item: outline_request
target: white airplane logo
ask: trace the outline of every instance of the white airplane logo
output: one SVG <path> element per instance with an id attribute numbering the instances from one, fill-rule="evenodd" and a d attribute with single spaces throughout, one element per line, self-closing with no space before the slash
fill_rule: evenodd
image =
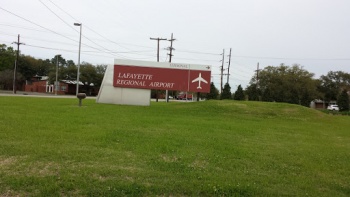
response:
<path id="1" fill-rule="evenodd" d="M 197 89 L 202 89 L 201 84 L 201 82 L 208 83 L 205 79 L 201 77 L 201 73 L 199 73 L 199 77 L 193 80 L 192 79 L 192 83 L 197 82 L 198 80 L 198 85 Z"/>

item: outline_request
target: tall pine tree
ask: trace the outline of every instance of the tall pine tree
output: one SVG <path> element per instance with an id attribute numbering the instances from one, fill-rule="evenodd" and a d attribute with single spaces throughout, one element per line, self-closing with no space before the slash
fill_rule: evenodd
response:
<path id="1" fill-rule="evenodd" d="M 223 91 L 221 94 L 221 99 L 232 99 L 231 90 L 231 88 L 229 84 L 227 82 L 224 86 Z"/>
<path id="2" fill-rule="evenodd" d="M 210 87 L 210 93 L 206 94 L 206 98 L 207 100 L 214 99 L 218 99 L 219 92 L 218 90 L 215 86 L 213 82 L 211 82 Z"/>
<path id="3" fill-rule="evenodd" d="M 239 85 L 234 95 L 234 100 L 245 100 L 245 96 L 242 88 L 241 85 Z"/>

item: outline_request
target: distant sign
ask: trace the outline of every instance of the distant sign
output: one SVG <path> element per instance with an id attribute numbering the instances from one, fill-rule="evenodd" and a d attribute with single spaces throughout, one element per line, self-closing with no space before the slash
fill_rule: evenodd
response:
<path id="1" fill-rule="evenodd" d="M 114 68 L 113 85 L 115 87 L 129 88 L 148 89 L 170 90 L 174 90 L 194 92 L 210 92 L 211 66 L 205 65 L 183 64 L 160 62 L 133 61 L 127 60 L 115 60 Z"/>

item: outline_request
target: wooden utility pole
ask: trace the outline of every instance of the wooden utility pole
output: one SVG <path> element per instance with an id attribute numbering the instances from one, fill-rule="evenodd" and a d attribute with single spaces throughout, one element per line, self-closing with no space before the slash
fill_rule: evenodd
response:
<path id="1" fill-rule="evenodd" d="M 24 43 L 20 43 L 20 34 L 18 34 L 18 40 L 19 41 L 15 42 L 12 43 L 17 44 L 17 50 L 16 59 L 14 67 L 14 71 L 13 84 L 13 93 L 16 94 L 17 87 L 16 85 L 17 69 L 18 62 L 19 56 L 19 47 L 21 44 L 25 44 Z"/>
<path id="2" fill-rule="evenodd" d="M 150 40 L 157 40 L 157 62 L 159 62 L 159 42 L 162 40 L 168 40 L 164 38 L 158 38 L 160 37 L 156 38 L 150 38 Z"/>
<path id="3" fill-rule="evenodd" d="M 257 63 L 257 67 L 256 74 L 257 72 L 256 76 L 258 77 L 256 77 L 257 83 L 256 81 L 257 87 L 258 89 L 259 85 L 259 70 L 260 72 L 259 66 L 259 62 Z"/>
<path id="4" fill-rule="evenodd" d="M 167 55 L 169 55 L 169 62 L 171 62 L 173 54 L 172 53 L 173 50 L 175 50 L 173 47 L 173 41 L 177 40 L 173 38 L 173 32 L 171 35 L 171 39 L 167 41 L 170 41 L 171 44 L 169 48 L 168 46 L 168 50 L 171 52 Z"/>
<path id="5" fill-rule="evenodd" d="M 221 92 L 220 93 L 224 92 L 223 91 L 223 77 L 224 73 L 223 75 L 224 67 L 223 69 L 224 65 L 224 59 L 225 49 L 223 49 L 222 58 L 221 62 L 222 60 L 221 72 L 221 82 L 220 86 L 222 86 L 220 88 Z"/>
<path id="6" fill-rule="evenodd" d="M 170 47 L 168 47 L 168 50 L 171 52 L 167 55 L 169 55 L 169 63 L 171 63 L 172 57 L 173 56 L 172 51 L 176 49 L 173 48 L 173 41 L 177 40 L 173 38 L 173 32 L 171 35 L 171 39 L 167 41 L 170 41 Z M 166 90 L 166 102 L 169 102 L 169 92 L 170 91 Z"/>
<path id="7" fill-rule="evenodd" d="M 157 62 L 159 62 L 159 42 L 162 40 L 166 40 L 168 39 L 162 38 L 157 37 L 159 38 L 151 38 L 150 36 L 150 40 L 157 40 Z M 158 102 L 158 90 L 156 90 L 156 102 Z"/>
<path id="8" fill-rule="evenodd" d="M 229 84 L 229 80 L 230 72 L 229 73 L 231 59 L 231 49 L 233 48 L 230 48 L 230 53 L 228 57 L 229 57 L 228 67 L 227 74 L 227 84 Z"/>

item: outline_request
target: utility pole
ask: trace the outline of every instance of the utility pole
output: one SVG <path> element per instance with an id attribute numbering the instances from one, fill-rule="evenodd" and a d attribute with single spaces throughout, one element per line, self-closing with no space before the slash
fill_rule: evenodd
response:
<path id="1" fill-rule="evenodd" d="M 24 43 L 20 43 L 20 34 L 18 34 L 18 40 L 19 41 L 15 42 L 12 43 L 17 44 L 17 51 L 15 64 L 14 69 L 13 87 L 13 93 L 16 94 L 16 88 L 17 90 L 16 82 L 17 72 L 17 68 L 19 56 L 19 47 L 21 44 L 25 44 Z"/>
<path id="2" fill-rule="evenodd" d="M 172 51 L 175 50 L 172 46 L 173 46 L 172 43 L 173 45 L 173 41 L 177 40 L 173 38 L 173 32 L 171 35 L 171 39 L 167 41 L 170 41 L 171 44 L 169 48 L 168 46 L 168 50 L 171 52 L 167 55 L 169 55 L 169 62 L 171 62 L 172 58 L 173 54 L 172 56 Z"/>
<path id="3" fill-rule="evenodd" d="M 221 62 L 222 60 L 221 72 L 221 83 L 220 87 L 221 85 L 220 89 L 221 87 L 221 92 L 220 93 L 224 92 L 223 91 L 223 75 L 224 67 L 223 69 L 224 65 L 224 59 L 225 49 L 223 49 L 222 58 Z"/>
<path id="4" fill-rule="evenodd" d="M 159 42 L 162 40 L 168 40 L 164 38 L 158 38 L 160 37 L 156 38 L 150 38 L 150 40 L 157 40 L 157 62 L 159 62 Z"/>
<path id="5" fill-rule="evenodd" d="M 257 89 L 259 86 L 259 70 L 260 72 L 259 66 L 259 62 L 257 63 L 257 67 L 256 74 L 257 72 L 256 76 L 257 74 L 257 80 L 256 85 L 257 83 Z"/>
<path id="6" fill-rule="evenodd" d="M 62 55 L 59 54 L 57 55 L 56 56 L 56 73 L 55 88 L 55 95 L 57 95 L 58 87 L 59 87 L 58 80 L 58 70 L 59 64 L 58 57 Z"/>
<path id="7" fill-rule="evenodd" d="M 171 63 L 172 58 L 173 54 L 172 56 L 172 51 L 175 50 L 172 46 L 173 46 L 173 41 L 177 40 L 173 38 L 173 32 L 171 35 L 171 39 L 167 41 L 171 41 L 169 42 L 171 43 L 169 48 L 168 48 L 170 51 L 169 55 L 168 53 L 169 57 L 169 63 Z M 169 102 L 169 92 L 170 91 L 166 90 L 166 102 Z"/>
<path id="8" fill-rule="evenodd" d="M 157 62 L 159 62 L 159 42 L 162 40 L 168 40 L 164 38 L 160 38 L 158 37 L 159 38 L 154 38 L 150 37 L 150 40 L 157 40 Z M 158 90 L 156 90 L 156 102 L 158 102 Z"/>
<path id="9" fill-rule="evenodd" d="M 233 48 L 230 48 L 229 60 L 228 65 L 227 79 L 227 84 L 229 84 L 229 80 L 230 72 L 229 73 L 231 59 L 231 49 Z"/>

